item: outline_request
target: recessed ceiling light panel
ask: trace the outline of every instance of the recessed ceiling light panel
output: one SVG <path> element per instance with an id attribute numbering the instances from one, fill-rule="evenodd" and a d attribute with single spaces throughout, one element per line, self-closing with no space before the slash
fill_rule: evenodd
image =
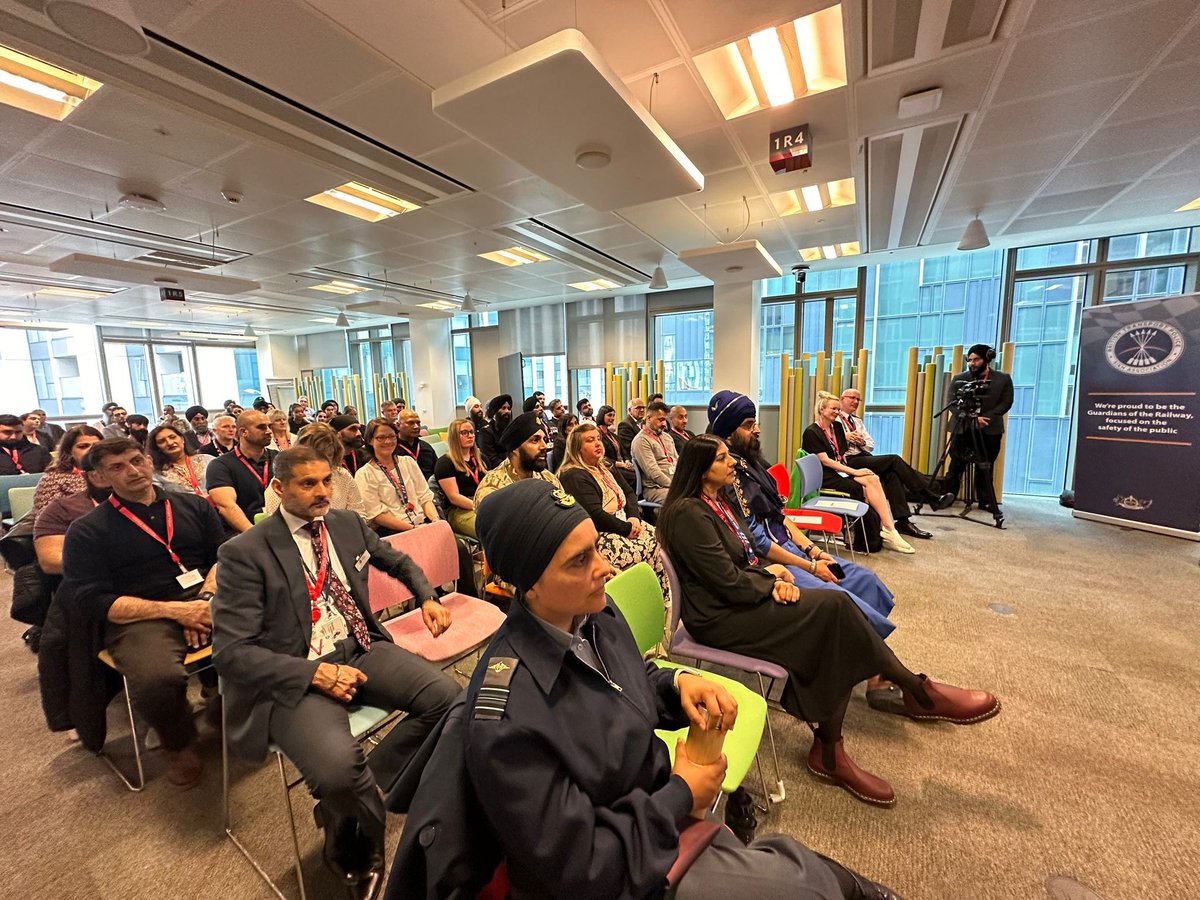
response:
<path id="1" fill-rule="evenodd" d="M 357 182 L 350 182 L 304 199 L 310 202 L 370 222 L 375 222 L 421 208 L 419 204 L 394 196 L 383 191 Z"/>
<path id="2" fill-rule="evenodd" d="M 103 84 L 87 77 L 53 65 L 6 47 L 0 46 L 0 102 L 42 116 L 60 121 L 64 119 Z"/>
<path id="3" fill-rule="evenodd" d="M 695 57 L 695 62 L 705 83 L 727 120 L 768 108 L 783 105 L 804 97 L 845 86 L 847 82 L 841 5 L 834 5 L 780 26 L 763 30 Z"/>
<path id="4" fill-rule="evenodd" d="M 349 282 L 335 280 L 328 283 L 310 286 L 309 289 L 329 293 L 346 296 L 367 291 L 369 289 Z"/>
<path id="5" fill-rule="evenodd" d="M 830 182 L 810 185 L 771 195 L 772 200 L 779 215 L 783 217 L 851 205 L 856 202 L 855 184 L 853 177 Z"/>
<path id="6" fill-rule="evenodd" d="M 589 281 L 574 283 L 570 283 L 570 287 L 583 291 L 609 290 L 618 288 L 620 285 L 616 282 L 603 278 L 599 278 Z"/>
<path id="7" fill-rule="evenodd" d="M 838 258 L 846 256 L 858 255 L 861 251 L 859 242 L 845 242 L 841 243 L 807 248 L 799 250 L 802 259 L 808 262 L 818 261 Z"/>
<path id="8" fill-rule="evenodd" d="M 478 254 L 482 258 L 508 267 L 512 267 L 546 261 L 551 258 L 541 253 L 518 245 L 507 249 Z"/>

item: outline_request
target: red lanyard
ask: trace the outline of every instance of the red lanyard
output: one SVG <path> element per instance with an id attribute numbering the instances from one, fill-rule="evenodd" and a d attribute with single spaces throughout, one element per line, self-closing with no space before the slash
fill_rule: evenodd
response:
<path id="1" fill-rule="evenodd" d="M 671 455 L 668 451 L 661 435 L 655 433 L 647 429 L 643 429 L 648 436 L 656 441 L 660 447 L 667 463 L 670 464 L 674 461 Z"/>
<path id="2" fill-rule="evenodd" d="M 144 522 L 121 503 L 115 494 L 109 496 L 109 502 L 119 513 L 158 543 L 165 547 L 173 563 L 179 567 L 180 571 L 185 573 L 188 571 L 179 557 L 171 547 L 174 533 L 173 509 L 170 501 L 164 498 L 166 534 L 165 540 Z"/>
<path id="3" fill-rule="evenodd" d="M 596 467 L 599 471 L 604 484 L 610 489 L 616 499 L 618 509 L 623 509 L 625 504 L 623 492 L 619 490 L 615 482 L 611 478 L 603 464 L 599 462 Z"/>
<path id="4" fill-rule="evenodd" d="M 6 448 L 0 448 L 5 454 L 9 456 L 13 464 L 16 469 L 17 473 L 21 474 L 25 471 L 22 466 L 19 459 L 19 452 L 5 447 Z"/>
<path id="5" fill-rule="evenodd" d="M 759 561 L 750 544 L 748 539 L 736 523 L 731 512 L 722 500 L 713 501 L 707 495 L 701 494 L 703 500 L 722 522 L 740 541 L 745 551 L 748 562 L 752 565 L 757 565 Z"/>
<path id="6" fill-rule="evenodd" d="M 327 531 L 322 522 L 320 532 L 323 549 L 321 562 L 315 580 L 311 577 L 307 566 L 305 566 L 305 575 L 306 585 L 311 603 L 316 606 L 319 598 L 323 595 L 326 583 L 330 561 Z"/>
<path id="7" fill-rule="evenodd" d="M 480 482 L 480 476 L 478 468 L 478 461 L 472 456 L 466 460 L 465 464 L 466 470 L 477 486 Z"/>
<path id="8" fill-rule="evenodd" d="M 671 430 L 677 435 L 685 442 L 691 439 L 685 431 L 681 431 L 677 429 L 672 428 Z"/>
<path id="9" fill-rule="evenodd" d="M 187 470 L 187 476 L 196 494 L 200 495 L 202 494 L 197 477 L 194 470 L 190 457 L 185 455 L 184 460 Z M 175 468 L 180 469 L 177 463 Z"/>
<path id="10" fill-rule="evenodd" d="M 844 462 L 844 456 L 836 439 L 831 425 L 827 430 L 823 425 L 822 430 L 826 436 L 827 440 L 835 455 L 838 462 Z"/>
<path id="11" fill-rule="evenodd" d="M 376 464 L 394 489 L 401 501 L 405 505 L 406 515 L 407 518 L 412 519 L 411 514 L 415 509 L 414 505 L 410 502 L 407 491 L 403 482 L 403 477 L 396 467 L 396 476 L 395 480 L 386 468 L 376 461 Z"/>
<path id="12" fill-rule="evenodd" d="M 397 439 L 397 447 L 402 450 L 412 458 L 418 461 L 420 447 L 418 438 L 418 448 L 416 452 L 413 451 L 408 448 L 401 442 Z"/>
<path id="13" fill-rule="evenodd" d="M 615 450 L 615 455 L 619 461 L 624 459 L 623 454 L 619 443 L 615 437 L 605 429 L 600 429 L 601 438 Z"/>
<path id="14" fill-rule="evenodd" d="M 264 451 L 265 458 L 263 471 L 261 476 L 257 470 L 242 453 L 239 448 L 235 448 L 233 452 L 242 463 L 252 474 L 265 490 L 271 479 L 271 460 L 268 452 Z"/>
<path id="15" fill-rule="evenodd" d="M 853 417 L 849 414 L 845 414 L 842 418 L 843 423 L 844 427 L 848 427 L 850 431 L 856 431 L 856 428 L 853 422 Z"/>

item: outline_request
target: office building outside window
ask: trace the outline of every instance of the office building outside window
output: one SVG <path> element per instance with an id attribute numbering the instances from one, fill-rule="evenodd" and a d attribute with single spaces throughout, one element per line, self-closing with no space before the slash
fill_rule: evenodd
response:
<path id="1" fill-rule="evenodd" d="M 664 383 L 662 391 L 668 403 L 695 406 L 706 406 L 712 394 L 713 311 L 709 309 L 656 315 L 654 319 L 654 358 L 664 362 Z"/>

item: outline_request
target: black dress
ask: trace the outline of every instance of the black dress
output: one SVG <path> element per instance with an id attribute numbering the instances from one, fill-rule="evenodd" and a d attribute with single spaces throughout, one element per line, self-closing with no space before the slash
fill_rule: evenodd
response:
<path id="1" fill-rule="evenodd" d="M 803 589 L 796 604 L 778 604 L 771 596 L 776 577 L 764 568 L 765 559 L 751 565 L 740 540 L 700 498 L 687 498 L 673 516 L 669 533 L 660 537 L 677 573 L 682 593 L 682 619 L 693 638 L 709 646 L 774 662 L 788 669 L 789 675 L 781 700 L 786 712 L 812 723 L 829 719 L 842 705 L 855 684 L 898 665 L 893 654 L 846 592 L 834 589 Z M 731 510 L 734 522 L 748 535 L 748 529 L 737 508 Z"/>
<path id="2" fill-rule="evenodd" d="M 841 462 L 851 468 L 856 468 L 852 462 L 847 462 L 845 455 L 848 445 L 843 426 L 840 422 L 834 421 L 832 429 L 837 446 L 832 445 L 825 432 L 819 424 L 813 422 L 803 431 L 801 446 L 806 453 L 813 455 L 824 453 L 832 459 Z M 823 478 L 822 489 L 835 490 L 848 494 L 858 501 L 864 500 L 864 492 L 862 486 L 851 476 L 845 476 L 829 467 L 822 465 Z"/>

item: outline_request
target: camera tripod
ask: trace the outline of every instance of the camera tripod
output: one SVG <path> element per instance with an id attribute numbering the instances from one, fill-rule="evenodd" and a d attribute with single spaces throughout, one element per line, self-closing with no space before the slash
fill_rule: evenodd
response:
<path id="1" fill-rule="evenodd" d="M 964 493 L 964 509 L 956 515 L 961 519 L 987 525 L 989 523 L 968 517 L 975 507 L 985 511 L 990 510 L 993 517 L 992 527 L 1003 529 L 1004 516 L 996 499 L 992 471 L 993 463 L 988 459 L 975 418 L 979 411 L 959 398 L 955 398 L 932 416 L 935 423 L 939 421 L 943 413 L 951 411 L 951 426 L 941 453 L 928 476 L 930 489 L 936 492 L 935 481 L 944 466 L 952 448 L 956 448 L 959 459 L 966 457 L 966 466 L 961 476 L 967 481 Z M 976 470 L 987 476 L 976 480 Z M 952 515 L 948 513 L 932 512 L 928 515 Z M 917 504 L 917 514 L 921 513 L 922 504 Z M 976 496 L 977 485 L 981 496 Z"/>

